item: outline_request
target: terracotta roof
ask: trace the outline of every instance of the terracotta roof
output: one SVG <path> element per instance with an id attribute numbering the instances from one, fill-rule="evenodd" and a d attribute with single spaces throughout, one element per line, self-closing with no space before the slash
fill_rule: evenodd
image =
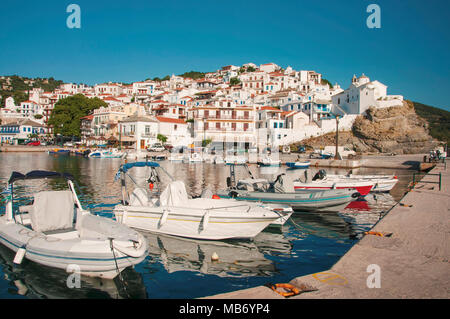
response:
<path id="1" fill-rule="evenodd" d="M 181 119 L 173 118 L 161 117 L 157 116 L 156 119 L 161 122 L 171 123 L 182 124 L 186 124 L 186 122 L 185 121 Z"/>

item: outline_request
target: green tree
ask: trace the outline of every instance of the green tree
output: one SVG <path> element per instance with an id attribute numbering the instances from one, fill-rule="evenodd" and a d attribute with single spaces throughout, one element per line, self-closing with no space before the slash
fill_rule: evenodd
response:
<path id="1" fill-rule="evenodd" d="M 165 143 L 167 141 L 167 137 L 166 136 L 162 134 L 158 134 L 157 137 L 157 138 L 161 143 Z"/>
<path id="2" fill-rule="evenodd" d="M 230 79 L 230 85 L 235 86 L 233 85 L 237 85 L 241 83 L 239 79 L 236 77 L 234 77 Z"/>
<path id="3" fill-rule="evenodd" d="M 203 140 L 202 141 L 202 147 L 206 147 L 213 142 L 212 141 L 210 138 L 208 138 Z"/>
<path id="4" fill-rule="evenodd" d="M 249 72 L 254 72 L 257 70 L 254 68 L 255 67 L 249 66 L 246 71 Z"/>
<path id="5" fill-rule="evenodd" d="M 107 106 L 107 103 L 98 98 L 93 98 L 91 99 L 86 97 L 82 94 L 77 94 L 58 101 L 55 105 L 55 107 L 51 114 L 48 124 L 54 127 L 54 135 L 59 134 L 66 136 L 75 136 L 80 137 L 80 128 L 81 118 L 89 114 L 94 110 L 102 106 Z"/>

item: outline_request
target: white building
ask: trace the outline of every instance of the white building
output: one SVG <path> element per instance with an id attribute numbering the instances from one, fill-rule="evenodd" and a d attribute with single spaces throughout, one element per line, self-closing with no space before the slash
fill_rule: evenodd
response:
<path id="1" fill-rule="evenodd" d="M 23 142 L 29 139 L 31 134 L 45 135 L 46 131 L 43 125 L 34 121 L 27 119 L 23 119 L 17 121 L 6 124 L 0 125 L 0 142 L 10 144 L 18 144 L 19 142 Z"/>
<path id="2" fill-rule="evenodd" d="M 349 88 L 339 93 L 332 96 L 332 101 L 333 105 L 337 106 L 337 109 L 341 110 L 348 114 L 360 114 L 366 111 L 371 106 L 380 108 L 398 105 L 401 105 L 403 100 L 403 96 L 395 95 L 391 96 L 387 95 L 387 86 L 377 81 L 371 81 L 368 77 L 363 74 L 363 75 L 357 79 L 355 75 L 352 79 L 352 82 Z"/>

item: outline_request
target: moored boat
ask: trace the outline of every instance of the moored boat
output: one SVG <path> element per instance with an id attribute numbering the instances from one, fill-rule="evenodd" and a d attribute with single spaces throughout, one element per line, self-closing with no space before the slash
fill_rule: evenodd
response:
<path id="1" fill-rule="evenodd" d="M 286 166 L 289 168 L 294 169 L 305 169 L 309 168 L 310 165 L 310 161 L 298 161 L 296 162 L 286 162 Z"/>
<path id="2" fill-rule="evenodd" d="M 68 155 L 70 154 L 70 150 L 69 149 L 53 148 L 48 150 L 48 154 L 61 155 Z"/>
<path id="3" fill-rule="evenodd" d="M 157 162 L 136 162 L 121 165 L 116 177 L 122 179 L 122 193 L 123 197 L 122 204 L 115 207 L 114 212 L 118 221 L 134 228 L 152 232 L 191 238 L 215 240 L 234 238 L 253 238 L 264 229 L 283 215 L 270 209 L 254 203 L 244 203 L 233 200 L 217 199 L 213 197 L 205 198 L 189 198 L 184 183 L 180 181 L 173 181 L 168 184 L 164 191 L 160 194 L 160 177 L 156 169 L 163 170 Z M 145 189 L 137 186 L 129 197 L 125 181 L 127 171 L 134 167 L 150 167 L 148 182 L 150 186 L 150 193 Z"/>
<path id="4" fill-rule="evenodd" d="M 119 151 L 115 149 L 110 149 L 112 150 L 98 150 L 91 152 L 88 156 L 88 157 L 93 158 L 122 158 L 126 156 L 126 153 L 122 152 Z"/>
<path id="5" fill-rule="evenodd" d="M 294 191 L 294 187 L 291 180 L 283 173 L 279 175 L 274 182 L 270 182 L 265 179 L 254 179 L 246 165 L 240 165 L 246 167 L 251 178 L 240 180 L 236 183 L 234 179 L 234 167 L 230 167 L 230 177 L 227 179 L 228 189 L 215 192 L 220 198 L 233 198 L 243 201 L 270 203 L 288 205 L 294 209 L 299 210 L 317 210 L 338 211 L 360 195 L 356 191 L 351 189 L 317 190 Z"/>
<path id="6" fill-rule="evenodd" d="M 327 175 L 327 178 L 331 180 L 334 179 L 342 181 L 367 181 L 375 183 L 373 187 L 370 192 L 388 192 L 397 184 L 398 180 L 397 176 L 391 175 L 361 175 L 350 174 L 346 175 Z"/>
<path id="7" fill-rule="evenodd" d="M 349 189 L 347 188 L 355 189 L 360 195 L 365 196 L 371 191 L 375 184 L 373 181 L 356 179 L 352 180 L 344 179 L 336 179 L 328 178 L 325 171 L 321 169 L 311 180 L 309 170 L 305 170 L 305 176 L 304 180 L 298 179 L 294 180 L 294 187 L 295 191 L 312 190 L 342 189 Z"/>
<path id="8" fill-rule="evenodd" d="M 146 257 L 147 243 L 144 237 L 135 231 L 108 218 L 93 215 L 88 211 L 83 209 L 74 189 L 73 178 L 71 174 L 45 171 L 32 171 L 24 175 L 17 172 L 13 172 L 8 182 L 8 193 L 6 207 L 6 213 L 0 217 L 0 243 L 17 253 L 13 261 L 19 265 L 24 258 L 42 265 L 62 269 L 68 271 L 77 271 L 82 275 L 112 279 L 124 269 L 140 262 Z M 18 210 L 14 209 L 13 201 L 14 197 L 13 191 L 14 183 L 21 180 L 43 179 L 46 178 L 63 178 L 67 180 L 69 190 L 37 192 L 33 195 L 34 201 L 32 205 L 20 206 Z"/>

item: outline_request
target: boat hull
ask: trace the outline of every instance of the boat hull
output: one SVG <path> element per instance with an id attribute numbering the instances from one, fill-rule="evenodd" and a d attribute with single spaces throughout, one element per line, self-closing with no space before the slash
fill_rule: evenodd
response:
<path id="1" fill-rule="evenodd" d="M 13 223 L 7 223 L 2 219 L 0 222 L 0 243 L 11 250 L 17 252 L 21 248 L 25 247 L 26 251 L 24 257 L 32 262 L 51 267 L 62 269 L 66 271 L 79 271 L 82 275 L 94 277 L 100 277 L 110 279 L 114 278 L 119 272 L 128 267 L 139 263 L 145 259 L 147 247 L 142 247 L 138 257 L 132 257 L 114 249 L 114 256 L 112 252 L 109 240 L 95 240 L 81 239 L 75 234 L 66 233 L 65 236 L 72 236 L 68 239 L 63 239 L 53 236 L 48 236 L 36 232 L 22 225 Z M 115 240 L 112 241 L 114 246 Z"/>
<path id="2" fill-rule="evenodd" d="M 315 210 L 334 210 L 333 208 L 340 207 L 347 204 L 355 198 L 355 191 L 347 189 L 341 189 L 343 190 L 319 191 L 321 190 L 304 191 L 300 191 L 293 193 L 281 193 L 259 192 L 251 192 L 243 190 L 221 191 L 217 192 L 217 195 L 222 198 L 234 198 L 238 200 L 268 203 L 272 203 L 289 205 L 296 210 L 308 211 Z"/>
<path id="3" fill-rule="evenodd" d="M 314 182 L 308 183 L 297 182 L 299 181 L 294 182 L 294 187 L 295 191 L 308 190 L 320 190 L 343 189 L 348 189 L 348 188 L 356 190 L 361 196 L 365 196 L 370 192 L 374 185 L 374 182 L 365 182 L 355 183 L 351 182 L 347 183 L 331 181 L 321 181 Z"/>
<path id="4" fill-rule="evenodd" d="M 310 164 L 310 162 L 301 163 L 297 162 L 286 162 L 286 166 L 293 169 L 305 169 L 309 168 Z"/>
<path id="5" fill-rule="evenodd" d="M 188 207 L 168 207 L 164 208 L 158 207 L 134 206 L 116 206 L 114 211 L 116 220 L 133 228 L 158 233 L 182 237 L 213 240 L 221 240 L 235 238 L 253 238 L 268 226 L 279 218 L 279 215 L 265 208 L 265 213 L 257 212 L 246 212 L 250 206 L 237 203 L 233 206 L 240 206 L 240 210 L 228 211 L 224 210 L 218 211 L 210 210 L 207 216 L 205 208 L 195 208 L 195 204 Z M 201 198 L 192 201 L 207 201 L 207 199 Z M 220 206 L 220 200 L 214 200 Z"/>

